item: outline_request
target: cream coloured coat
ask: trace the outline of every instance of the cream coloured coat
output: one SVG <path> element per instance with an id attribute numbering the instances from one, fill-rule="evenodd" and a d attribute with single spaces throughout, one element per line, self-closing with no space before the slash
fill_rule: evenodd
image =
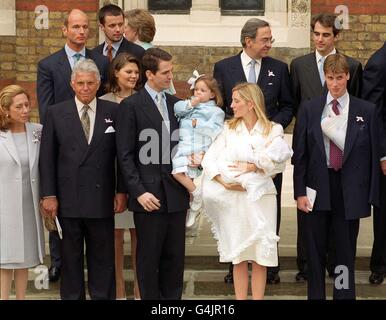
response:
<path id="1" fill-rule="evenodd" d="M 20 161 L 11 131 L 0 131 L 0 254 L 0 264 L 11 263 L 24 263 L 24 233 L 22 205 L 22 170 Z M 42 128 L 41 124 L 31 123 L 26 123 L 26 128 L 30 171 L 31 185 L 38 237 L 39 258 L 42 264 L 44 256 L 44 235 L 41 215 L 39 209 L 39 173 L 38 164 L 40 144 L 40 135 Z"/>

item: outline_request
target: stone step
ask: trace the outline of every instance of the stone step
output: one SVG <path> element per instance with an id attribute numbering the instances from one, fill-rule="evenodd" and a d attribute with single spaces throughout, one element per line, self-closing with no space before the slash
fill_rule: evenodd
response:
<path id="1" fill-rule="evenodd" d="M 225 299 L 234 299 L 234 292 L 233 285 L 224 283 L 223 278 L 228 269 L 210 270 L 196 270 L 186 269 L 184 276 L 184 286 L 183 299 L 216 299 L 220 300 Z M 296 270 L 284 270 L 280 272 L 281 281 L 280 284 L 266 286 L 266 299 L 306 299 L 306 283 L 297 283 L 295 280 Z M 386 284 L 378 285 L 372 285 L 368 283 L 369 272 L 365 271 L 357 271 L 356 276 L 356 286 L 358 299 L 386 299 Z M 59 283 L 49 283 L 49 289 L 36 289 L 34 280 L 37 275 L 30 271 L 27 292 L 27 299 L 34 300 L 55 300 L 59 299 Z M 132 299 L 133 285 L 133 274 L 132 270 L 125 270 L 124 275 L 126 282 L 126 291 L 128 294 L 128 299 Z M 333 279 L 326 277 L 327 294 L 331 299 L 333 284 Z"/>
<path id="2" fill-rule="evenodd" d="M 209 270 L 228 270 L 228 264 L 219 262 L 219 256 L 205 256 L 187 255 L 185 258 L 185 270 L 194 270 L 198 271 Z M 297 270 L 296 257 L 280 256 L 280 268 L 282 271 Z M 357 271 L 368 271 L 370 263 L 370 257 L 357 257 L 355 266 Z M 124 266 L 126 270 L 132 270 L 132 261 L 130 255 L 124 255 Z M 44 265 L 49 266 L 50 259 L 48 255 L 44 260 Z M 85 266 L 87 266 L 87 260 L 84 261 Z"/>

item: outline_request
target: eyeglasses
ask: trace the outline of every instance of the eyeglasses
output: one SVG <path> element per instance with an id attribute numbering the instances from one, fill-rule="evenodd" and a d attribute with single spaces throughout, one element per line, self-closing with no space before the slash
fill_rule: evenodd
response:
<path id="1" fill-rule="evenodd" d="M 275 41 L 275 39 L 271 38 L 264 38 L 259 41 L 265 45 L 267 44 L 271 44 L 272 45 Z"/>

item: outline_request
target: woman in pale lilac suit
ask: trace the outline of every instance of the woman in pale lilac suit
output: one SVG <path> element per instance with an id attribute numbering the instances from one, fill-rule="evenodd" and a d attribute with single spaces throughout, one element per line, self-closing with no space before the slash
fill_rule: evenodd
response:
<path id="1" fill-rule="evenodd" d="M 28 268 L 34 267 L 42 263 L 45 254 L 43 225 L 39 209 L 39 178 L 38 163 L 42 125 L 28 122 L 30 109 L 29 96 L 25 90 L 17 85 L 9 85 L 0 91 L 0 270 L 1 300 L 8 300 L 13 278 L 15 283 L 17 301 L 25 299 L 28 277 Z"/>

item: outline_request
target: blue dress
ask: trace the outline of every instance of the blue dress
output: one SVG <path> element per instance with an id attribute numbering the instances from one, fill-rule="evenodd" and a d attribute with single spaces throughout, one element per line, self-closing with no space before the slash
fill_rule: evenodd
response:
<path id="1" fill-rule="evenodd" d="M 225 114 L 222 109 L 217 106 L 213 100 L 204 103 L 200 103 L 194 107 L 191 107 L 189 100 L 178 101 L 174 106 L 174 111 L 179 123 L 179 142 L 177 152 L 173 158 L 173 173 L 185 172 L 192 178 L 198 177 L 201 173 L 200 169 L 188 167 L 188 156 L 201 151 L 206 152 L 217 136 L 223 129 Z"/>

